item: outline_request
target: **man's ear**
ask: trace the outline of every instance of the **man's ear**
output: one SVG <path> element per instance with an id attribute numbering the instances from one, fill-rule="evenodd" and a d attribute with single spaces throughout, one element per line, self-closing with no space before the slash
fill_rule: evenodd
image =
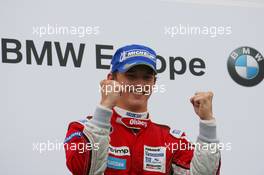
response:
<path id="1" fill-rule="evenodd" d="M 107 80 L 114 80 L 114 76 L 113 73 L 108 73 L 107 78 Z"/>
<path id="2" fill-rule="evenodd" d="M 154 77 L 154 84 L 156 84 L 157 78 L 156 74 Z"/>

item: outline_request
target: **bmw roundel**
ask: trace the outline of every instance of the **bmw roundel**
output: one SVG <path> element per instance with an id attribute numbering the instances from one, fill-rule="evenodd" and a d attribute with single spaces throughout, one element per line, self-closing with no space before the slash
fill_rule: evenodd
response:
<path id="1" fill-rule="evenodd" d="M 241 47 L 236 49 L 229 55 L 229 56 L 227 64 L 229 74 L 234 81 L 239 84 L 247 87 L 254 86 L 258 84 L 263 80 L 264 76 L 264 59 L 260 52 L 259 53 L 256 49 L 249 47 Z"/>

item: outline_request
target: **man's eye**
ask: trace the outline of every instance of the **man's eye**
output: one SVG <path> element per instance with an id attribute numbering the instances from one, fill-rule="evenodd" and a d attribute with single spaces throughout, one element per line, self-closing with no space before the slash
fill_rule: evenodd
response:
<path id="1" fill-rule="evenodd" d="M 142 77 L 145 79 L 143 80 L 152 80 L 152 76 L 148 76 L 150 75 Z"/>
<path id="2" fill-rule="evenodd" d="M 132 79 L 133 78 L 137 77 L 136 76 L 132 74 L 127 74 L 127 77 Z"/>

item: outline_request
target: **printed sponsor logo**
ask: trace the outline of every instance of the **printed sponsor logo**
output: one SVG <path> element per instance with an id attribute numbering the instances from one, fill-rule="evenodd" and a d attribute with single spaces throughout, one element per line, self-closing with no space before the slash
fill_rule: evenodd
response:
<path id="1" fill-rule="evenodd" d="M 264 59 L 260 52 L 259 52 L 255 49 L 251 47 L 242 47 L 235 49 L 229 56 L 227 64 L 228 71 L 232 79 L 237 83 L 243 86 L 250 87 L 254 86 L 258 84 L 263 80 L 264 76 Z"/>
<path id="2" fill-rule="evenodd" d="M 75 132 L 70 135 L 71 136 L 66 137 L 65 141 L 63 142 L 66 143 L 68 142 L 75 137 L 81 137 L 82 133 L 80 132 Z"/>
<path id="3" fill-rule="evenodd" d="M 126 115 L 130 117 L 137 118 L 141 118 L 145 115 L 143 114 L 139 114 L 130 112 L 126 112 Z"/>
<path id="4" fill-rule="evenodd" d="M 122 52 L 121 56 L 120 57 L 120 62 L 122 62 L 127 59 L 133 57 L 139 57 L 139 56 L 148 58 L 153 61 L 155 62 L 155 55 L 152 54 L 145 50 L 139 49 L 133 49 L 131 50 Z"/>
<path id="5" fill-rule="evenodd" d="M 149 171 L 156 172 L 160 172 L 165 173 L 166 167 L 166 148 L 164 147 L 154 147 L 146 146 L 145 144 L 144 149 L 144 170 Z"/>
<path id="6" fill-rule="evenodd" d="M 126 146 L 119 147 L 115 147 L 110 145 L 108 149 L 108 152 L 116 156 L 130 156 L 130 151 L 128 147 Z"/>
<path id="7" fill-rule="evenodd" d="M 146 122 L 139 120 L 135 119 L 131 119 L 129 122 L 130 125 L 139 126 L 147 127 L 147 122 Z"/>
<path id="8" fill-rule="evenodd" d="M 117 158 L 110 156 L 108 156 L 107 165 L 108 169 L 109 168 L 120 170 L 125 170 L 126 168 L 126 159 Z"/>
<path id="9" fill-rule="evenodd" d="M 177 138 L 181 138 L 183 134 L 183 131 L 175 129 L 171 129 L 170 132 L 170 134 Z"/>

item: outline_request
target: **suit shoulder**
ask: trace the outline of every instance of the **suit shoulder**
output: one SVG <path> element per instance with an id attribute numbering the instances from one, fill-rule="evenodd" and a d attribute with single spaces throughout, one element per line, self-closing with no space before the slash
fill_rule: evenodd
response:
<path id="1" fill-rule="evenodd" d="M 176 129 L 164 124 L 161 124 L 153 122 L 153 124 L 157 127 L 161 128 L 163 132 L 165 132 L 169 135 L 173 136 L 175 138 L 181 138 L 185 136 L 185 133 L 182 131 L 178 129 Z"/>

